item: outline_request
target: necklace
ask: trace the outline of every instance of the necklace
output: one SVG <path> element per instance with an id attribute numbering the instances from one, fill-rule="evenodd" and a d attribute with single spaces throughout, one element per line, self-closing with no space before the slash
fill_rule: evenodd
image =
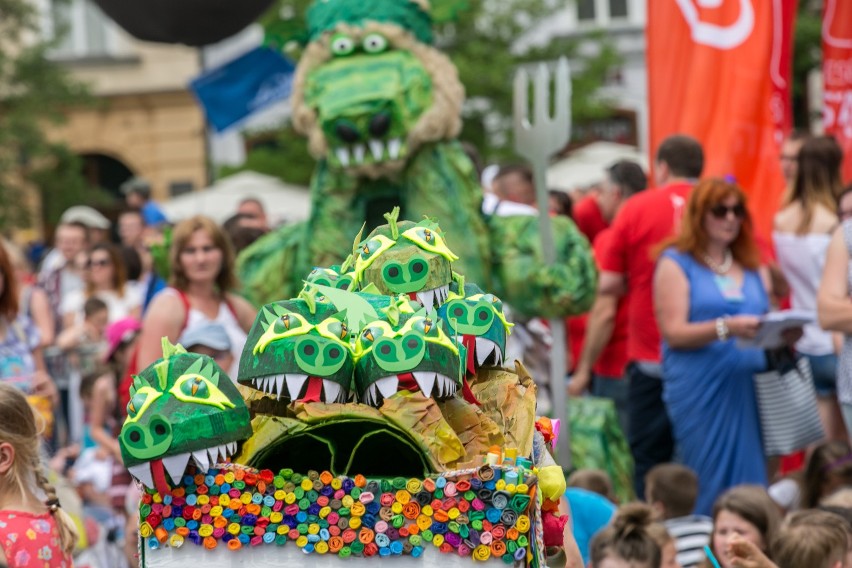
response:
<path id="1" fill-rule="evenodd" d="M 722 275 L 726 274 L 732 268 L 733 258 L 730 249 L 726 249 L 722 263 L 715 262 L 711 256 L 705 253 L 704 258 L 706 264 L 716 273 Z"/>

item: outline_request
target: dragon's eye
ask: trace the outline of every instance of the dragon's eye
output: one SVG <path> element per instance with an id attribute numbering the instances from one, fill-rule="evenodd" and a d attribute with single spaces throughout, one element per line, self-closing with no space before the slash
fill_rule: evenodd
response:
<path id="1" fill-rule="evenodd" d="M 352 38 L 344 34 L 337 34 L 332 38 L 331 45 L 331 51 L 336 56 L 345 56 L 351 54 L 355 48 L 355 43 Z"/>
<path id="2" fill-rule="evenodd" d="M 226 407 L 233 408 L 234 405 L 227 397 L 213 382 L 201 375 L 196 373 L 188 373 L 178 378 L 174 385 L 168 392 L 182 402 L 209 405 L 223 409 Z"/>
<path id="3" fill-rule="evenodd" d="M 142 387 L 132 396 L 127 406 L 128 415 L 131 420 L 135 419 L 139 415 L 143 413 L 153 402 L 163 394 L 150 387 Z"/>
<path id="4" fill-rule="evenodd" d="M 379 33 L 370 33 L 363 39 L 362 46 L 365 52 L 373 54 L 385 51 L 388 45 L 387 39 Z"/>

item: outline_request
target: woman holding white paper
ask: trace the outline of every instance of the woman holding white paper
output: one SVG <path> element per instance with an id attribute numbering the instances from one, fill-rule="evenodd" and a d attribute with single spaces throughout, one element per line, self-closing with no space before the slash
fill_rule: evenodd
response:
<path id="1" fill-rule="evenodd" d="M 734 338 L 754 338 L 760 325 L 760 316 L 768 310 L 769 301 L 758 270 L 759 253 L 752 237 L 752 227 L 744 193 L 735 183 L 720 179 L 707 179 L 698 183 L 690 196 L 680 233 L 662 254 L 655 273 L 654 294 L 656 317 L 663 339 L 663 397 L 684 464 L 696 471 L 701 489 L 696 505 L 696 514 L 710 514 L 715 498 L 729 487 L 746 483 L 767 484 L 753 376 L 767 367 L 763 349 L 738 347 Z"/>

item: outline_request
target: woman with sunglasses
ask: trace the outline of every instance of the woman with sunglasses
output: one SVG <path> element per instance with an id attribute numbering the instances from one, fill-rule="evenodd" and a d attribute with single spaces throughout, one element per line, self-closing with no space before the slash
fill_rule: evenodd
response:
<path id="1" fill-rule="evenodd" d="M 843 157 L 842 149 L 833 137 L 821 136 L 805 140 L 798 155 L 796 173 L 785 199 L 783 207 L 775 217 L 773 238 L 779 266 L 790 287 L 792 308 L 815 312 L 817 292 L 821 281 L 831 234 L 838 223 L 837 201 L 843 191 L 840 170 Z M 832 334 L 816 323 L 804 326 L 804 335 L 796 346 L 797 351 L 808 358 L 811 366 L 821 417 L 828 439 L 846 440 L 846 433 L 837 399 L 837 357 Z"/>
<path id="2" fill-rule="evenodd" d="M 768 310 L 769 304 L 763 281 L 758 273 L 759 253 L 752 236 L 752 224 L 746 206 L 746 196 L 736 184 L 722 179 L 706 179 L 696 185 L 689 199 L 680 231 L 659 258 L 654 279 L 654 297 L 656 318 L 663 338 L 663 396 L 683 463 L 698 473 L 700 490 L 695 513 L 708 515 L 717 496 L 730 487 L 743 483 L 766 484 L 767 480 L 760 435 L 759 418 L 752 376 L 767 366 L 762 349 L 742 349 L 737 346 L 735 339 L 754 337 L 760 325 L 759 316 Z"/>
<path id="3" fill-rule="evenodd" d="M 91 248 L 83 265 L 85 273 L 86 286 L 85 290 L 70 294 L 64 299 L 60 308 L 63 315 L 63 330 L 83 321 L 83 308 L 87 299 L 94 297 L 101 299 L 108 307 L 108 323 L 112 323 L 128 317 L 139 319 L 141 314 L 141 297 L 127 283 L 126 270 L 117 247 L 108 243 L 99 243 Z"/>

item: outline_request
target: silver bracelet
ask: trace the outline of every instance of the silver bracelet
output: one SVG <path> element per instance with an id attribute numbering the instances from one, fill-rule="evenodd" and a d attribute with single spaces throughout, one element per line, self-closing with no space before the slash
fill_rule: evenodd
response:
<path id="1" fill-rule="evenodd" d="M 717 338 L 721 341 L 726 341 L 730 336 L 730 330 L 727 324 L 726 318 L 720 317 L 715 320 L 715 325 Z"/>

